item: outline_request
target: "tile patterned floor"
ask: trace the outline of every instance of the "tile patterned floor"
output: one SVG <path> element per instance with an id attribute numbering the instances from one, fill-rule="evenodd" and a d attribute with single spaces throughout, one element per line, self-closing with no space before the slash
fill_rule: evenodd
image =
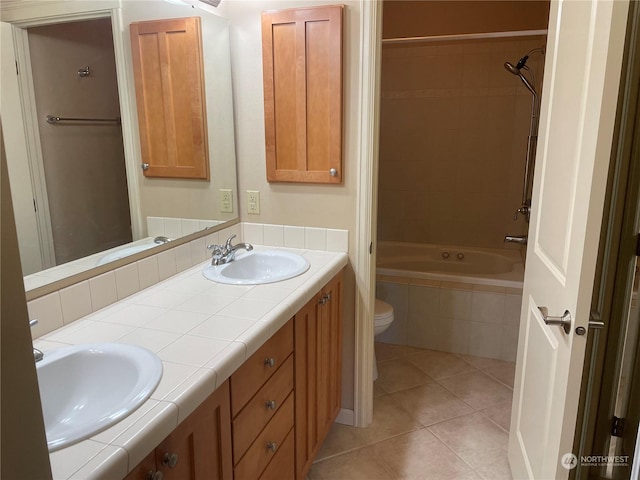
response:
<path id="1" fill-rule="evenodd" d="M 372 425 L 365 429 L 334 424 L 308 476 L 309 480 L 512 480 L 507 458 L 507 446 L 515 365 L 500 361 L 395 345 L 375 343 L 379 377 L 374 384 L 374 416 Z"/>

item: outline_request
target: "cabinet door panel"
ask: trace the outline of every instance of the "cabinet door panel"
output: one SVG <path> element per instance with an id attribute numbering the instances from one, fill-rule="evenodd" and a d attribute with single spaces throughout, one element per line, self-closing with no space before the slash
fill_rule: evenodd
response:
<path id="1" fill-rule="evenodd" d="M 342 183 L 342 24 L 343 6 L 336 5 L 263 12 L 262 17 L 262 37 L 266 156 L 268 181 L 309 183 Z"/>
<path id="2" fill-rule="evenodd" d="M 148 177 L 160 177 L 209 179 L 209 170 L 205 99 L 204 91 L 201 28 L 199 16 L 190 18 L 134 22 L 130 26 L 139 128 L 141 144 L 142 162 L 149 165 L 143 174 Z"/>
<path id="3" fill-rule="evenodd" d="M 317 319 L 319 306 L 318 302 L 320 297 L 316 296 L 297 313 L 294 320 L 295 334 L 295 378 L 296 412 L 295 430 L 296 442 L 296 478 L 304 478 L 313 458 L 313 454 L 317 443 L 317 380 L 318 376 L 316 356 L 317 348 Z"/>
<path id="4" fill-rule="evenodd" d="M 326 285 L 321 292 L 296 314 L 294 321 L 295 345 L 296 441 L 296 479 L 304 479 L 312 463 L 341 407 L 342 299 L 342 272 Z"/>
<path id="5" fill-rule="evenodd" d="M 156 462 L 158 469 L 163 472 L 163 480 L 232 480 L 230 415 L 228 382 L 224 383 L 186 419 L 156 449 Z M 177 462 L 173 468 L 166 464 L 165 455 L 177 454 Z"/>

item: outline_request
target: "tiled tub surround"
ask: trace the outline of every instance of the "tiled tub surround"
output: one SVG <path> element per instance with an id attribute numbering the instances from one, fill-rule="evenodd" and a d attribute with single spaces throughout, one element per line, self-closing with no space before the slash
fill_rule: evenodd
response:
<path id="1" fill-rule="evenodd" d="M 524 166 L 531 115 L 531 95 L 519 79 L 505 70 L 504 61 L 516 62 L 524 53 L 545 43 L 545 37 L 511 38 L 388 45 L 382 47 L 382 75 L 381 79 L 378 237 L 383 240 L 408 241 L 427 243 L 447 243 L 502 248 L 504 234 L 519 235 L 527 232 L 522 216 L 514 223 L 513 216 L 521 201 Z M 538 89 L 542 84 L 543 57 L 533 53 L 526 64 L 535 72 Z"/>
<path id="2" fill-rule="evenodd" d="M 122 478 L 136 465 L 273 334 L 301 308 L 337 273 L 347 264 L 347 254 L 333 252 L 287 249 L 305 256 L 311 265 L 307 272 L 298 277 L 274 284 L 251 286 L 232 286 L 217 284 L 204 278 L 201 271 L 207 263 L 202 262 L 155 285 L 41 337 L 33 345 L 47 353 L 53 349 L 75 344 L 112 341 L 140 345 L 157 353 L 162 360 L 164 369 L 162 380 L 150 399 L 131 415 L 114 426 L 84 441 L 50 455 L 54 479 Z M 273 247 L 256 246 L 256 251 Z"/>
<path id="3" fill-rule="evenodd" d="M 445 273 L 445 268 L 441 266 L 439 272 L 420 271 L 409 265 L 420 265 L 420 247 L 394 250 L 407 257 L 402 257 L 407 270 L 388 268 L 395 264 L 385 246 L 381 246 L 377 271 L 376 297 L 394 306 L 394 320 L 389 329 L 376 339 L 381 342 L 403 345 L 514 362 L 516 357 L 522 290 L 523 267 L 515 259 L 512 271 L 494 274 L 468 273 Z M 456 252 L 467 252 L 469 248 L 445 247 L 452 255 L 444 264 L 451 261 L 457 270 L 460 265 L 455 256 Z M 441 248 L 427 246 L 424 250 L 431 250 Z M 518 254 L 507 251 L 507 255 Z"/>

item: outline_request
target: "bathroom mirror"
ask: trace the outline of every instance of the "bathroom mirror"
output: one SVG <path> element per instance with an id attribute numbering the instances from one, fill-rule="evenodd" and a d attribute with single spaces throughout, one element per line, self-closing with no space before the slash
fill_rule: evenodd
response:
<path id="1" fill-rule="evenodd" d="M 150 0 L 40 2 L 3 0 L 0 9 L 2 24 L 2 53 L 1 110 L 4 138 L 26 290 L 38 289 L 64 279 L 109 263 L 143 251 L 151 251 L 167 239 L 176 240 L 202 230 L 237 221 L 237 188 L 228 21 L 218 9 L 199 2 Z M 142 171 L 129 26 L 131 22 L 197 16 L 201 17 L 205 94 L 211 180 L 194 180 L 145 178 Z M 221 191 L 231 195 L 232 212 L 220 203 Z M 75 41 L 81 46 L 67 58 L 61 50 Z M 55 83 L 66 83 L 72 93 L 61 93 Z M 13 67 L 14 57 L 20 72 L 17 79 Z M 100 50 L 109 43 L 113 48 L 111 53 Z M 116 97 L 109 105 L 106 99 L 110 92 Z M 109 66 L 112 70 L 110 85 L 106 79 Z M 114 143 L 104 143 L 109 137 L 120 138 Z M 86 86 L 97 83 L 97 93 Z"/>

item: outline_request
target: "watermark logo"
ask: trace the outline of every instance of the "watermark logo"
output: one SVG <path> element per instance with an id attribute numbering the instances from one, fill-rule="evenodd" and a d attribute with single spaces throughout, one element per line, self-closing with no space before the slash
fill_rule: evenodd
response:
<path id="1" fill-rule="evenodd" d="M 579 464 L 584 467 L 599 467 L 612 465 L 614 467 L 629 466 L 629 456 L 625 455 L 610 456 L 596 455 L 581 456 L 579 457 L 572 453 L 565 453 L 560 460 L 562 467 L 568 470 L 576 468 Z"/>
<path id="2" fill-rule="evenodd" d="M 578 464 L 578 459 L 576 455 L 572 453 L 567 453 L 562 457 L 561 462 L 561 464 L 565 469 L 570 470 L 576 468 Z"/>

